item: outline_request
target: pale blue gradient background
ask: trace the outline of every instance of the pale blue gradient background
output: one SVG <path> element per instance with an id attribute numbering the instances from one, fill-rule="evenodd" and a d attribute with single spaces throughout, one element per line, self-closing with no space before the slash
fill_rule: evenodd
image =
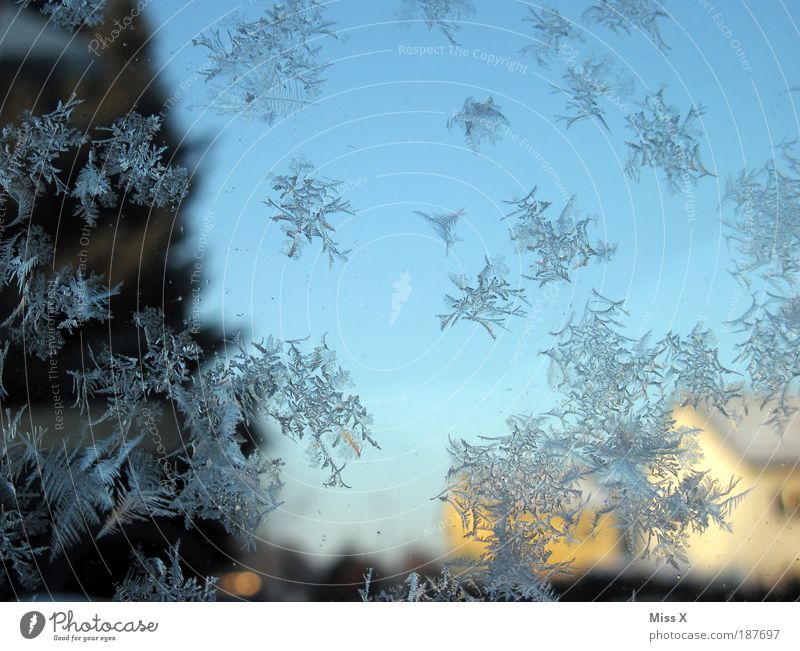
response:
<path id="1" fill-rule="evenodd" d="M 307 552 L 311 562 L 325 563 L 343 551 L 386 554 L 396 561 L 420 550 L 429 556 L 445 549 L 440 538 L 441 502 L 430 500 L 445 486 L 447 436 L 502 435 L 508 415 L 546 409 L 552 399 L 543 351 L 572 312 L 580 313 L 593 286 L 608 297 L 626 300 L 631 334 L 686 332 L 702 319 L 721 336 L 724 361 L 732 361 L 732 339 L 723 322 L 741 313 L 750 300 L 729 275 L 731 255 L 720 223 L 730 208 L 719 209 L 726 176 L 746 166 L 760 167 L 780 140 L 798 136 L 797 95 L 787 89 L 800 83 L 798 47 L 800 4 L 781 2 L 719 2 L 729 39 L 700 1 L 668 2 L 673 21 L 662 21 L 662 34 L 671 49 L 664 55 L 641 33 L 626 38 L 579 20 L 589 1 L 555 4 L 585 32 L 580 55 L 610 55 L 635 81 L 629 111 L 648 92 L 666 86 L 666 100 L 686 111 L 693 101 L 705 105 L 703 159 L 718 178 L 703 178 L 693 191 L 697 220 L 691 221 L 685 195 L 670 196 L 660 171 L 643 170 L 640 184 L 633 184 L 622 173 L 627 154 L 624 112 L 606 103 L 610 132 L 587 120 L 567 129 L 553 118 L 564 110 L 565 96 L 550 93 L 565 67 L 556 60 L 549 71 L 519 53 L 532 35 L 525 2 L 477 0 L 477 12 L 457 36 L 463 47 L 509 58 L 528 68 L 511 70 L 468 57 L 451 56 L 445 36 L 420 22 L 405 29 L 395 21 L 396 2 L 329 2 L 328 13 L 342 39 L 323 39 L 321 60 L 332 62 L 320 101 L 271 126 L 208 111 L 208 86 L 197 74 L 208 52 L 190 42 L 207 28 L 258 17 L 259 5 L 163 0 L 148 6 L 164 85 L 176 101 L 172 111 L 190 141 L 205 142 L 191 213 L 199 231 L 204 215 L 211 219 L 211 242 L 204 258 L 203 320 L 224 322 L 227 333 L 240 329 L 253 338 L 327 336 L 375 418 L 374 433 L 383 451 L 369 450 L 345 471 L 352 490 L 323 489 L 324 474 L 307 467 L 301 447 L 279 439 L 270 452 L 286 459 L 283 509 L 270 516 L 263 532 L 266 542 Z M 573 282 L 542 289 L 519 275 L 527 270 L 507 238 L 506 201 L 537 186 L 540 198 L 553 201 L 553 218 L 570 194 L 577 194 L 580 208 L 598 218 L 591 235 L 620 245 L 611 263 L 578 269 Z M 297 262 L 280 255 L 283 236 L 264 201 L 271 192 L 268 174 L 285 172 L 292 157 L 302 155 L 314 162 L 324 174 L 349 183 L 346 196 L 359 211 L 353 218 L 336 220 L 338 242 L 353 250 L 348 263 L 329 264 L 313 244 Z M 443 334 L 437 321 L 451 273 L 477 274 L 486 255 L 504 254 L 512 282 L 525 286 L 532 306 L 529 320 L 513 320 L 494 342 L 481 327 L 462 322 Z M 483 100 L 490 93 L 502 108 L 519 140 L 528 139 L 539 159 L 510 138 L 473 154 L 445 122 L 469 95 Z M 447 258 L 442 245 L 414 211 L 456 210 L 466 208 L 458 243 Z M 407 269 L 414 289 L 390 327 L 392 286 Z M 444 46 L 445 54 L 419 57 L 399 54 L 400 46 Z M 738 39 L 751 69 L 745 71 L 730 41 Z"/>

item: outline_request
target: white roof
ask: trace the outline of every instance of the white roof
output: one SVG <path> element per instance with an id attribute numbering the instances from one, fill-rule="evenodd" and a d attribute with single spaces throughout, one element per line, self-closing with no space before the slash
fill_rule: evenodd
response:
<path id="1" fill-rule="evenodd" d="M 743 401 L 731 403 L 728 413 L 736 415 L 734 419 L 728 418 L 716 411 L 698 411 L 699 415 L 708 422 L 709 426 L 723 438 L 724 442 L 728 444 L 748 462 L 755 466 L 781 466 L 788 470 L 794 468 L 800 469 L 800 414 L 793 417 L 786 428 L 782 431 L 766 423 L 770 417 L 770 405 L 761 408 L 761 401 L 751 397 L 747 402 L 748 414 L 743 414 Z"/>

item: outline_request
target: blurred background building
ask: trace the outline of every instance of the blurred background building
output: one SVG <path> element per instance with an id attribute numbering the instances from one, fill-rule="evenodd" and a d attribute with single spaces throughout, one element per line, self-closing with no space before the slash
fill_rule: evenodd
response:
<path id="1" fill-rule="evenodd" d="M 734 421 L 717 413 L 699 413 L 691 408 L 678 409 L 675 416 L 678 425 L 699 430 L 698 443 L 704 461 L 698 466 L 723 485 L 739 477 L 735 493 L 747 492 L 730 517 L 730 531 L 712 525 L 706 532 L 692 534 L 688 542 L 688 566 L 677 570 L 669 564 L 642 559 L 627 548 L 615 518 L 605 515 L 594 529 L 591 510 L 581 518 L 574 544 L 558 543 L 551 546 L 550 563 L 570 562 L 575 569 L 575 576 L 560 580 L 558 586 L 564 599 L 624 598 L 659 599 L 666 597 L 677 599 L 796 599 L 800 594 L 800 434 L 798 422 L 782 436 L 764 424 L 765 413 L 755 403 L 747 414 Z M 447 504 L 443 514 L 451 553 L 477 559 L 484 547 L 467 537 L 453 508 Z"/>

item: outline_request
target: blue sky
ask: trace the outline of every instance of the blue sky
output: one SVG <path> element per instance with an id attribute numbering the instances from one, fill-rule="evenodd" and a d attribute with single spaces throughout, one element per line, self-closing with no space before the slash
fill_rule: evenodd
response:
<path id="1" fill-rule="evenodd" d="M 434 554 L 444 548 L 437 534 L 441 504 L 431 500 L 445 485 L 447 436 L 499 435 L 508 415 L 545 409 L 551 399 L 543 350 L 569 314 L 581 311 L 592 288 L 627 303 L 632 333 L 687 332 L 701 319 L 719 333 L 724 359 L 730 362 L 733 342 L 722 323 L 746 308 L 747 298 L 728 273 L 731 257 L 720 221 L 731 213 L 721 204 L 726 175 L 764 164 L 776 143 L 798 135 L 797 97 L 789 88 L 800 84 L 797 28 L 800 6 L 781 2 L 724 2 L 721 11 L 706 0 L 667 3 L 672 19 L 660 23 L 669 50 L 661 53 L 644 34 L 618 35 L 579 19 L 588 2 L 554 4 L 583 31 L 579 57 L 607 57 L 633 81 L 626 108 L 606 104 L 609 131 L 589 120 L 567 127 L 553 118 L 564 111 L 564 96 L 550 92 L 565 68 L 558 60 L 547 70 L 518 51 L 532 41 L 525 2 L 482 0 L 456 36 L 464 50 L 453 51 L 443 35 L 419 22 L 405 27 L 396 21 L 396 2 L 331 1 L 326 8 L 340 38 L 321 41 L 321 59 L 331 63 L 319 101 L 272 125 L 214 114 L 208 107 L 209 87 L 198 75 L 208 51 L 190 42 L 200 33 L 258 17 L 261 5 L 161 0 L 148 5 L 163 84 L 174 100 L 173 116 L 190 141 L 205 142 L 194 201 L 186 207 L 199 234 L 204 218 L 210 238 L 204 253 L 202 318 L 259 337 L 327 337 L 374 417 L 381 451 L 369 451 L 346 471 L 352 490 L 322 489 L 323 474 L 308 467 L 299 446 L 276 440 L 273 452 L 287 459 L 283 508 L 269 519 L 263 534 L 268 543 L 298 548 L 323 562 L 346 547 L 353 553 L 382 553 L 400 557 L 420 548 Z M 505 201 L 527 193 L 535 184 L 556 212 L 573 193 L 582 211 L 597 218 L 590 236 L 618 244 L 618 253 L 608 264 L 592 264 L 575 272 L 573 283 L 540 288 L 520 275 L 528 269 L 508 238 Z M 659 170 L 643 170 L 640 183 L 632 183 L 622 171 L 627 157 L 625 118 L 643 97 L 663 86 L 666 100 L 686 111 L 693 102 L 705 106 L 701 151 L 705 165 L 717 175 L 701 179 L 691 193 L 696 216 L 686 207 L 687 195 L 670 196 Z M 352 251 L 349 261 L 333 264 L 312 244 L 298 261 L 281 255 L 283 236 L 264 201 L 270 194 L 269 174 L 286 172 L 296 156 L 306 156 L 325 175 L 345 182 L 344 195 L 358 211 L 336 222 L 338 241 Z M 478 274 L 485 256 L 504 255 L 512 284 L 527 288 L 530 318 L 514 320 L 494 341 L 479 326 L 463 323 L 441 333 L 438 320 L 451 273 Z M 505 139 L 472 152 L 459 133 L 445 128 L 449 116 L 470 96 L 483 100 L 491 94 L 511 123 Z M 459 241 L 449 254 L 415 211 L 442 211 L 465 208 Z M 392 323 L 393 285 L 407 270 L 412 290 Z M 407 54 L 413 47 L 439 48 L 422 56 Z"/>

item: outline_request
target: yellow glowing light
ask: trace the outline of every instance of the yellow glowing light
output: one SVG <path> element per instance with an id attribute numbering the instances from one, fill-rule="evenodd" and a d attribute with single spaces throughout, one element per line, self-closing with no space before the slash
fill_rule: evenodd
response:
<path id="1" fill-rule="evenodd" d="M 258 593 L 262 586 L 262 578 L 257 574 L 250 571 L 228 573 L 222 576 L 218 584 L 218 588 L 222 591 L 232 595 L 246 597 L 250 597 Z"/>
<path id="2" fill-rule="evenodd" d="M 595 513 L 588 509 L 581 516 L 573 536 L 575 540 L 571 542 L 561 540 L 550 544 L 547 548 L 550 552 L 549 563 L 570 563 L 576 573 L 580 573 L 599 568 L 618 560 L 621 549 L 620 531 L 614 527 L 615 519 L 608 515 L 602 516 L 593 529 Z M 461 519 L 452 505 L 447 502 L 444 520 L 446 524 L 445 531 L 448 547 L 454 557 L 478 558 L 486 549 L 486 544 L 466 536 Z M 553 519 L 553 525 L 558 526 L 558 519 Z"/>

